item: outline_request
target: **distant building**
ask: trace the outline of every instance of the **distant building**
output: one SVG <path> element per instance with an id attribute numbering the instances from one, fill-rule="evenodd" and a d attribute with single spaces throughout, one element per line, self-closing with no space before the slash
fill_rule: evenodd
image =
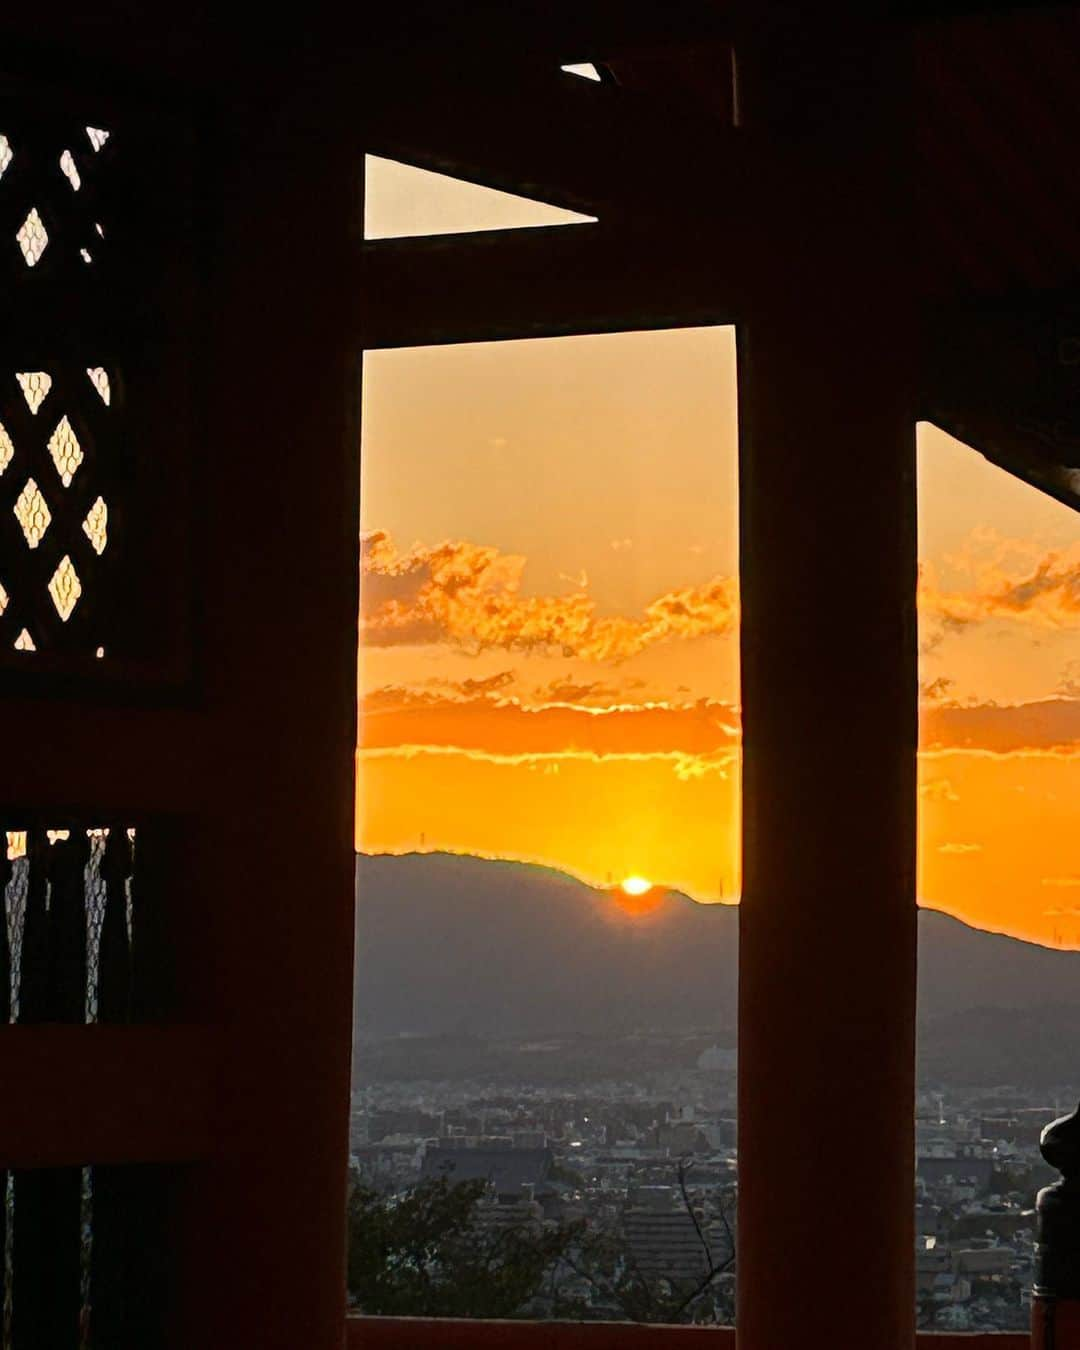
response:
<path id="1" fill-rule="evenodd" d="M 725 1048 L 714 1045 L 706 1049 L 698 1056 L 697 1067 L 704 1072 L 717 1073 L 734 1073 L 737 1068 L 737 1051 L 732 1048 Z"/>
<path id="2" fill-rule="evenodd" d="M 940 1206 L 921 1202 L 915 1205 L 915 1214 L 916 1230 L 920 1237 L 932 1237 L 937 1238 L 942 1236 L 947 1226 L 944 1220 L 943 1212 Z"/>
<path id="3" fill-rule="evenodd" d="M 940 1303 L 957 1304 L 966 1302 L 971 1296 L 971 1285 L 969 1281 L 954 1274 L 939 1274 L 933 1281 L 933 1298 Z"/>
<path id="4" fill-rule="evenodd" d="M 737 1123 L 734 1118 L 722 1117 L 715 1120 L 704 1122 L 701 1127 L 712 1149 L 727 1148 L 733 1148 L 737 1141 Z"/>
<path id="5" fill-rule="evenodd" d="M 522 1149 L 541 1150 L 546 1148 L 548 1142 L 546 1132 L 542 1130 L 532 1129 L 528 1130 L 516 1130 L 512 1136 L 514 1149 Z"/>
<path id="6" fill-rule="evenodd" d="M 701 1280 L 708 1271 L 707 1253 L 690 1214 L 684 1208 L 661 1210 L 650 1208 L 631 1208 L 624 1212 L 622 1220 L 623 1235 L 631 1262 L 645 1278 L 662 1278 L 681 1283 Z"/>
<path id="7" fill-rule="evenodd" d="M 919 1294 L 934 1294 L 938 1288 L 936 1283 L 940 1277 L 953 1275 L 950 1252 L 947 1247 L 939 1245 L 933 1239 L 916 1244 L 916 1289 Z"/>
<path id="8" fill-rule="evenodd" d="M 533 1199 L 531 1188 L 525 1187 L 518 1198 L 513 1200 L 505 1197 L 477 1206 L 476 1219 L 482 1229 L 489 1231 L 500 1230 L 519 1230 L 539 1231 L 545 1216 L 543 1207 Z"/>
<path id="9" fill-rule="evenodd" d="M 421 1170 L 421 1179 L 444 1178 L 453 1183 L 478 1180 L 486 1181 L 495 1195 L 508 1203 L 517 1203 L 527 1186 L 537 1198 L 549 1189 L 554 1157 L 550 1149 L 504 1148 L 461 1148 L 440 1144 L 426 1148 Z"/>
<path id="10" fill-rule="evenodd" d="M 972 1188 L 974 1194 L 986 1194 L 990 1189 L 995 1164 L 993 1159 L 988 1157 L 933 1156 L 917 1158 L 917 1179 L 929 1188 L 946 1185 Z"/>
<path id="11" fill-rule="evenodd" d="M 698 1124 L 690 1121 L 678 1121 L 659 1126 L 657 1130 L 657 1144 L 659 1148 L 664 1149 L 673 1154 L 709 1152 L 712 1146 L 706 1135 Z"/>
<path id="12" fill-rule="evenodd" d="M 955 1248 L 952 1253 L 952 1267 L 955 1274 L 972 1275 L 998 1275 L 1008 1273 L 1016 1260 L 1016 1255 L 1011 1249 L 1001 1246 Z"/>

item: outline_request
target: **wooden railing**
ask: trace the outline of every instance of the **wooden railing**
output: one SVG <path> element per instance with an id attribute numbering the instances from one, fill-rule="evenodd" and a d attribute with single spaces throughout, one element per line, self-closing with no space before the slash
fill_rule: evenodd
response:
<path id="1" fill-rule="evenodd" d="M 661 1346 L 680 1350 L 735 1350 L 735 1332 L 730 1327 L 668 1326 L 609 1322 L 537 1322 L 502 1320 L 444 1320 L 384 1317 L 353 1317 L 348 1319 L 347 1350 L 470 1350 L 661 1350 Z"/>
<path id="2" fill-rule="evenodd" d="M 735 1350 L 736 1338 L 733 1327 L 643 1325 L 623 1323 L 592 1323 L 450 1320 L 379 1317 L 350 1317 L 347 1322 L 347 1350 L 450 1350 Z M 916 1337 L 917 1350 L 1029 1350 L 1030 1339 L 1026 1333 L 947 1333 L 919 1332 Z"/>

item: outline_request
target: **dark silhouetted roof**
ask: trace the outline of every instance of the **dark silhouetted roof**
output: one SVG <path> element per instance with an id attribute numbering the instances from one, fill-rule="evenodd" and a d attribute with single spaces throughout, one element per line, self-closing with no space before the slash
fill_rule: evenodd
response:
<path id="1" fill-rule="evenodd" d="M 455 1182 L 483 1179 L 490 1183 L 498 1194 L 520 1194 L 523 1186 L 532 1185 L 539 1191 L 549 1177 L 553 1164 L 553 1154 L 546 1148 L 521 1149 L 436 1147 L 427 1149 L 422 1167 L 423 1179 L 443 1177 Z"/>

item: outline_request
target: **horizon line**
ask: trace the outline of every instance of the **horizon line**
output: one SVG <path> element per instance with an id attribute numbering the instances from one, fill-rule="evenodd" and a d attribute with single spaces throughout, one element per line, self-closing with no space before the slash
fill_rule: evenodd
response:
<path id="1" fill-rule="evenodd" d="M 417 848 L 368 851 L 354 846 L 355 858 L 426 858 L 443 857 L 509 865 L 554 873 L 590 890 L 604 894 L 619 889 L 620 881 L 603 884 L 597 883 L 554 863 L 506 856 L 445 848 Z M 940 915 L 973 931 L 1001 937 L 1039 947 L 1049 952 L 1067 954 L 1080 952 L 1080 945 L 1051 944 L 1029 936 L 977 924 L 939 905 L 916 897 L 916 910 Z M 668 896 L 679 897 L 703 908 L 739 909 L 742 899 L 703 900 L 677 886 L 657 881 L 652 887 Z"/>

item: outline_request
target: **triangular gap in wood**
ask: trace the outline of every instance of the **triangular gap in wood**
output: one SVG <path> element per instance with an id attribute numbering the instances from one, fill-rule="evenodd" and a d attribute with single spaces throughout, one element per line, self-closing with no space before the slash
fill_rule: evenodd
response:
<path id="1" fill-rule="evenodd" d="M 484 231 L 501 229 L 587 223 L 595 218 L 438 173 L 369 154 L 365 159 L 365 239 L 375 239 Z"/>
<path id="2" fill-rule="evenodd" d="M 603 78 L 594 63 L 571 63 L 562 65 L 560 70 L 594 82 L 600 82 Z"/>

